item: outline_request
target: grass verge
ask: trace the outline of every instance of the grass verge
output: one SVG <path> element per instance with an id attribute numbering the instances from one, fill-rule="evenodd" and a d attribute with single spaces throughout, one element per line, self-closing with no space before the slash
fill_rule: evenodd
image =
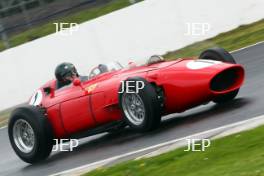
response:
<path id="1" fill-rule="evenodd" d="M 197 56 L 204 50 L 212 47 L 219 46 L 224 48 L 229 51 L 235 50 L 262 41 L 264 41 L 264 19 L 261 20 L 247 25 L 245 25 L 241 26 L 235 29 L 228 32 L 222 33 L 212 38 L 192 44 L 181 49 L 169 52 L 164 55 L 165 58 L 169 60 L 182 57 L 186 57 Z"/>
<path id="2" fill-rule="evenodd" d="M 7 125 L 11 111 L 12 110 L 5 110 L 1 112 L 0 113 L 0 128 Z"/>
<path id="3" fill-rule="evenodd" d="M 56 20 L 53 20 L 45 24 L 31 29 L 13 36 L 9 39 L 11 47 L 14 47 L 19 45 L 36 39 L 50 34 L 55 33 L 55 27 L 54 22 L 58 23 L 62 22 L 69 23 L 77 23 L 79 24 L 98 17 L 109 13 L 123 8 L 128 6 L 132 4 L 127 0 L 116 0 L 112 2 L 101 6 L 88 9 Z M 0 41 L 0 51 L 6 50 L 5 49 L 5 48 L 2 41 Z M 141 0 L 136 1 L 139 2 L 143 0 Z"/>
<path id="4" fill-rule="evenodd" d="M 99 168 L 82 176 L 103 176 L 107 175 L 116 176 L 149 176 L 147 175 L 156 176 L 208 176 L 264 176 L 264 152 L 263 148 L 264 144 L 264 126 L 258 128 L 212 141 L 211 147 L 204 152 L 185 152 L 183 148 L 151 158 L 138 160 L 139 161 L 130 161 L 108 168 Z"/>

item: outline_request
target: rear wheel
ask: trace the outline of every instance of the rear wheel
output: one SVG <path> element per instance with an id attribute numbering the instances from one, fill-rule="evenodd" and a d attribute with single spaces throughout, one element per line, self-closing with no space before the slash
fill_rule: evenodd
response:
<path id="1" fill-rule="evenodd" d="M 8 127 L 8 132 L 11 145 L 17 155 L 24 161 L 32 164 L 40 161 L 46 159 L 50 155 L 53 145 L 53 137 L 52 130 L 47 118 L 44 114 L 40 108 L 33 106 L 26 106 L 18 108 L 12 112 Z"/>
<path id="2" fill-rule="evenodd" d="M 130 78 L 123 82 L 124 85 L 128 85 L 128 87 L 125 87 L 125 91 L 124 92 L 119 94 L 119 103 L 121 110 L 122 108 L 123 115 L 127 123 L 131 128 L 141 132 L 148 131 L 156 129 L 159 125 L 161 120 L 161 108 L 157 93 L 156 92 L 154 87 L 148 82 L 142 78 L 138 77 L 134 78 Z M 144 83 L 144 87 L 137 92 L 136 87 L 138 81 Z"/>
<path id="3" fill-rule="evenodd" d="M 199 57 L 199 59 L 212 60 L 225 62 L 227 63 L 236 64 L 236 62 L 232 55 L 227 51 L 222 48 L 216 47 L 214 48 L 208 49 L 201 53 Z M 213 101 L 213 102 L 218 103 L 224 103 L 228 101 L 233 100 L 237 95 L 239 91 L 239 89 L 238 89 L 236 90 L 235 90 L 226 94 L 216 97 Z"/>

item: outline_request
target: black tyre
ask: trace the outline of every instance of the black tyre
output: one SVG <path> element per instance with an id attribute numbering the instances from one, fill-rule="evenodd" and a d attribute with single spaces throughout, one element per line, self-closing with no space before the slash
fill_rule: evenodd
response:
<path id="1" fill-rule="evenodd" d="M 235 90 L 226 94 L 216 97 L 213 101 L 214 102 L 220 104 L 233 100 L 237 95 L 239 91 L 239 89 L 238 89 L 236 90 Z"/>
<path id="2" fill-rule="evenodd" d="M 32 164 L 36 163 L 45 159 L 50 155 L 53 145 L 53 135 L 51 126 L 47 118 L 44 114 L 43 110 L 37 107 L 33 106 L 24 106 L 16 109 L 12 112 L 10 120 L 8 125 L 8 129 L 9 139 L 12 147 L 17 155 L 24 161 Z"/>
<path id="3" fill-rule="evenodd" d="M 224 62 L 231 63 L 235 64 L 236 62 L 232 55 L 228 52 L 222 48 L 216 47 L 214 48 L 208 49 L 204 51 L 200 54 L 199 59 L 206 59 L 220 61 Z"/>
<path id="4" fill-rule="evenodd" d="M 228 63 L 236 64 L 236 62 L 232 55 L 228 52 L 222 48 L 214 47 L 216 48 L 213 48 L 206 50 L 200 54 L 199 59 L 206 59 L 220 61 Z M 224 95 L 221 95 L 215 98 L 213 101 L 214 102 L 219 104 L 227 102 L 235 98 L 237 95 L 239 91 L 239 89 L 238 89 Z"/>
<path id="5" fill-rule="evenodd" d="M 144 79 L 139 77 L 134 77 L 136 78 L 130 78 L 123 82 L 124 85 L 129 85 L 129 88 L 125 87 L 126 92 L 125 90 L 123 93 L 119 93 L 119 99 L 119 105 L 123 113 L 124 118 L 127 123 L 131 128 L 136 130 L 142 132 L 148 131 L 156 129 L 159 125 L 161 120 L 161 107 L 159 99 L 154 87 L 148 82 Z M 136 91 L 136 82 L 139 82 L 137 81 L 141 81 L 141 83 L 144 83 L 144 89 L 139 89 L 137 93 Z M 123 89 L 121 85 L 119 92 Z M 135 93 L 128 93 L 129 90 L 129 92 L 133 91 Z"/>

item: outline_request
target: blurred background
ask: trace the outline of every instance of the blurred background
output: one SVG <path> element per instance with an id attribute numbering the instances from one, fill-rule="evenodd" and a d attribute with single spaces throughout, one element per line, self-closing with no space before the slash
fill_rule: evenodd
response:
<path id="1" fill-rule="evenodd" d="M 28 35 L 23 36 L 23 40 L 19 38 L 19 34 L 33 29 L 34 28 L 50 22 L 57 19 L 74 14 L 78 12 L 97 8 L 101 8 L 113 3 L 113 6 L 109 7 L 109 11 L 118 9 L 137 2 L 138 0 L 127 0 L 117 4 L 115 0 L 1 0 L 0 3 L 0 51 L 23 43 L 27 41 L 31 41 L 38 38 L 54 32 L 52 29 L 48 29 L 44 32 L 39 34 L 33 32 L 26 34 Z M 103 11 L 98 13 L 98 16 L 100 16 Z M 95 12 L 92 16 L 96 17 Z"/>
<path id="2" fill-rule="evenodd" d="M 264 0 L 258 0 L 225 0 L 219 1 L 203 0 L 202 2 L 194 0 L 68 0 L 0 0 L 0 75 L 5 75 L 4 84 L 0 89 L 0 111 L 17 105 L 26 102 L 36 89 L 49 80 L 54 78 L 54 71 L 57 65 L 62 62 L 73 62 L 81 75 L 88 75 L 91 68 L 99 64 L 117 60 L 125 67 L 129 61 L 142 64 L 152 55 L 162 55 L 167 59 L 176 59 L 182 57 L 191 57 L 196 56 L 205 49 L 216 46 L 220 46 L 230 51 L 238 49 L 264 40 Z M 69 28 L 64 31 L 73 33 L 66 36 L 58 34 L 54 23 L 61 24 L 78 24 L 78 31 Z M 0 127 L 2 120 L 6 124 L 8 113 L 0 113 Z M 202 26 L 207 27 L 204 32 Z M 195 35 L 189 34 L 191 30 Z"/>

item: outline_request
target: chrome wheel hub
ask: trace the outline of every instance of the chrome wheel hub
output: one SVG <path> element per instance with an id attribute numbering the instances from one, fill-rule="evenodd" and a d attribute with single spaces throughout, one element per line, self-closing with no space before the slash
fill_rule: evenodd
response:
<path id="1" fill-rule="evenodd" d="M 29 153 L 33 150 L 35 143 L 35 135 L 33 129 L 29 123 L 26 120 L 20 119 L 16 121 L 13 127 L 13 137 L 15 144 L 20 151 L 24 153 Z"/>
<path id="2" fill-rule="evenodd" d="M 143 102 L 141 98 L 138 94 L 134 93 L 124 93 L 122 97 L 122 107 L 125 114 L 129 121 L 135 125 L 140 125 L 144 121 L 145 115 L 145 107 Z"/>

